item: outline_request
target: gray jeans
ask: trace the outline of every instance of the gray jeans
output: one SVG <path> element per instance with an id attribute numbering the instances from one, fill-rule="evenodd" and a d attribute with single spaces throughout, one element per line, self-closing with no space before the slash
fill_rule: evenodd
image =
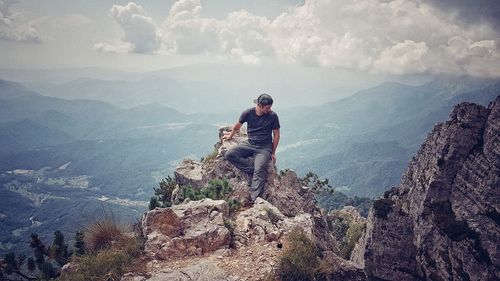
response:
<path id="1" fill-rule="evenodd" d="M 254 145 L 247 143 L 243 143 L 228 150 L 225 155 L 225 158 L 236 167 L 247 174 L 253 179 L 250 188 L 250 192 L 251 200 L 254 201 L 257 197 L 263 193 L 266 181 L 267 171 L 268 164 L 271 158 L 272 148 L 272 144 L 261 146 Z"/>

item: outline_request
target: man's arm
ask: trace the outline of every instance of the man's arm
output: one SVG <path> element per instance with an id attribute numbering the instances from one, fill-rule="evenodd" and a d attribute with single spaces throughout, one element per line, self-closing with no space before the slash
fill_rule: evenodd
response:
<path id="1" fill-rule="evenodd" d="M 223 137 L 223 141 L 226 141 L 232 139 L 234 135 L 238 132 L 239 132 L 240 128 L 242 127 L 242 123 L 236 122 L 233 126 L 231 132 L 229 134 L 225 134 Z"/>
<path id="2" fill-rule="evenodd" d="M 280 137 L 280 129 L 273 129 L 273 145 L 271 157 L 272 161 L 275 162 L 276 160 L 275 153 L 279 143 Z"/>

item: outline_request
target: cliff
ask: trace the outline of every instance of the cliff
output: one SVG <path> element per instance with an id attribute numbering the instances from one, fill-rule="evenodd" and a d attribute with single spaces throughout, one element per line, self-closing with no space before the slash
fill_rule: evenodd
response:
<path id="1" fill-rule="evenodd" d="M 341 258 L 336 253 L 338 244 L 328 225 L 328 216 L 316 207 L 313 190 L 302 185 L 300 180 L 293 171 L 285 171 L 277 172 L 273 163 L 269 164 L 266 188 L 263 198 L 258 198 L 254 205 L 248 206 L 247 201 L 249 197 L 247 182 L 248 178 L 224 159 L 224 154 L 228 149 L 246 139 L 246 132 L 242 133 L 231 141 L 216 143 L 212 154 L 199 161 L 186 159 L 176 168 L 175 177 L 177 187 L 172 193 L 173 206 L 166 208 L 157 208 L 148 212 L 143 216 L 141 229 L 145 239 L 145 251 L 149 259 L 144 269 L 145 273 L 129 273 L 122 280 L 261 280 L 275 277 L 281 256 L 290 246 L 286 237 L 295 229 L 300 229 L 314 244 L 320 258 L 314 266 L 318 267 L 321 263 L 322 275 L 325 280 L 366 280 L 365 274 L 351 262 Z M 185 198 L 183 187 L 189 186 L 196 191 L 208 185 L 213 179 L 225 179 L 232 190 L 225 200 L 214 200 L 207 198 L 195 201 Z M 243 205 L 232 212 L 228 203 L 232 200 L 236 200 Z M 220 128 L 219 137 L 230 128 Z"/>
<path id="2" fill-rule="evenodd" d="M 487 107 L 469 103 L 463 103 L 456 106 L 450 116 L 450 121 L 436 125 L 416 155 L 411 161 L 403 177 L 400 185 L 386 192 L 383 197 L 375 202 L 369 214 L 365 236 L 356 247 L 352 257 L 358 266 L 363 267 L 370 278 L 377 280 L 500 280 L 500 136 L 500 95 Z"/>

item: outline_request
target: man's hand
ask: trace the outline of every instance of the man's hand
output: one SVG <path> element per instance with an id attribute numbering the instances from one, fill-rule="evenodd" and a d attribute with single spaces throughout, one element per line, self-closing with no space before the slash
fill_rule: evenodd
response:
<path id="1" fill-rule="evenodd" d="M 275 154 L 271 154 L 271 159 L 274 165 L 275 163 L 276 165 L 276 158 Z"/>
<path id="2" fill-rule="evenodd" d="M 233 136 L 231 132 L 224 132 L 224 134 L 222 138 L 223 141 L 227 141 L 231 139 L 232 139 Z"/>
<path id="3" fill-rule="evenodd" d="M 237 122 L 233 125 L 231 132 L 224 132 L 224 134 L 222 138 L 223 141 L 227 141 L 231 139 L 232 139 L 235 134 L 239 134 L 239 131 L 242 125 L 241 123 Z"/>

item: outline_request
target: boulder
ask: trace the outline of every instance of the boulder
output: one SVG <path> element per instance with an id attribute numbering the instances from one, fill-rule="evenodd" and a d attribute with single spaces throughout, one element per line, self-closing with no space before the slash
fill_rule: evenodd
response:
<path id="1" fill-rule="evenodd" d="M 189 185 L 195 189 L 199 189 L 203 187 L 205 183 L 203 179 L 203 175 L 202 164 L 197 161 L 189 159 L 184 159 L 175 170 L 174 173 L 177 184 L 186 186 Z"/>
<path id="2" fill-rule="evenodd" d="M 222 248 L 227 247 L 230 241 L 230 232 L 225 226 L 224 221 L 229 217 L 229 210 L 226 202 L 222 200 L 203 199 L 199 201 L 193 201 L 168 208 L 160 209 L 158 208 L 145 214 L 142 221 L 143 232 L 147 239 L 145 243 L 145 249 L 148 254 L 157 259 L 168 259 L 176 257 L 199 255 Z"/>
<path id="3" fill-rule="evenodd" d="M 252 208 L 239 213 L 235 219 L 234 226 L 234 236 L 236 248 L 241 246 L 259 242 L 270 242 L 279 240 L 289 231 L 295 227 L 301 227 L 309 237 L 310 239 L 314 239 L 313 232 L 314 222 L 311 214 L 303 213 L 291 218 L 284 216 L 279 209 L 263 199 L 258 198 Z"/>

